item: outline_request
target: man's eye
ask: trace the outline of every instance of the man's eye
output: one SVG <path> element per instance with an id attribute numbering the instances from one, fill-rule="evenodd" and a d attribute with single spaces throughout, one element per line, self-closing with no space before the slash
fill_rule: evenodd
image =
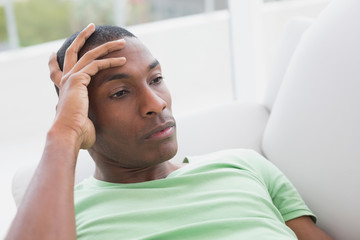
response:
<path id="1" fill-rule="evenodd" d="M 118 98 L 122 97 L 127 93 L 129 92 L 126 90 L 121 90 L 112 95 L 112 97 Z"/>
<path id="2" fill-rule="evenodd" d="M 161 76 L 157 77 L 150 82 L 150 84 L 158 84 L 162 82 L 163 78 L 164 77 Z"/>

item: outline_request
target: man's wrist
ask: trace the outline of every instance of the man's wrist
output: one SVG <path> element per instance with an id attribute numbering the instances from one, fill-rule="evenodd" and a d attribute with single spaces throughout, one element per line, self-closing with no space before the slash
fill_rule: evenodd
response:
<path id="1" fill-rule="evenodd" d="M 61 127 L 54 125 L 53 125 L 47 134 L 47 144 L 54 145 L 58 147 L 56 148 L 67 150 L 72 150 L 77 155 L 80 149 L 82 141 L 75 131 L 68 129 L 65 127 Z"/>

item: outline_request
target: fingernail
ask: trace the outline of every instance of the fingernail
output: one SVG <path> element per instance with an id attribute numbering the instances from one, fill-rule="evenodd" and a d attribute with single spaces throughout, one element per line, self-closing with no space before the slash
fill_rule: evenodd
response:
<path id="1" fill-rule="evenodd" d="M 49 60 L 55 56 L 53 55 L 56 55 L 55 51 L 54 53 L 53 51 L 50 55 Z"/>
<path id="2" fill-rule="evenodd" d="M 119 39 L 115 41 L 121 42 L 124 42 L 125 44 L 125 39 Z"/>
<path id="3" fill-rule="evenodd" d="M 87 24 L 89 25 L 85 28 L 89 28 L 94 27 L 95 29 L 95 24 L 93 23 L 89 23 L 91 24 Z"/>

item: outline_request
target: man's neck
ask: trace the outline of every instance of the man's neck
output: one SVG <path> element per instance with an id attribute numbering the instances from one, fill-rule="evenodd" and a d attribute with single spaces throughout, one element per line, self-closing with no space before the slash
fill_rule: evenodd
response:
<path id="1" fill-rule="evenodd" d="M 169 174 L 178 169 L 183 165 L 176 165 L 168 161 L 166 161 L 152 166 L 141 168 L 125 168 L 117 166 L 100 166 L 96 165 L 96 169 L 94 175 L 96 179 L 103 181 L 115 183 L 135 183 L 156 180 L 166 178 Z"/>

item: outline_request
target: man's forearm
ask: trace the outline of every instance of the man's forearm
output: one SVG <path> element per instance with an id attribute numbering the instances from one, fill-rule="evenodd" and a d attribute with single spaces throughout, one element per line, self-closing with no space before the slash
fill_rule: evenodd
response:
<path id="1" fill-rule="evenodd" d="M 288 221 L 287 220 L 286 225 L 292 229 L 296 235 L 299 240 L 334 240 L 330 236 L 318 227 L 315 224 L 312 219 L 308 216 L 303 216 Z"/>
<path id="2" fill-rule="evenodd" d="M 67 135 L 62 132 L 54 130 L 50 130 L 48 134 L 46 144 L 42 158 L 36 170 L 10 229 L 6 238 L 7 239 L 76 239 L 76 231 L 73 198 L 74 177 L 76 161 L 80 146 L 76 138 L 69 134 Z"/>

